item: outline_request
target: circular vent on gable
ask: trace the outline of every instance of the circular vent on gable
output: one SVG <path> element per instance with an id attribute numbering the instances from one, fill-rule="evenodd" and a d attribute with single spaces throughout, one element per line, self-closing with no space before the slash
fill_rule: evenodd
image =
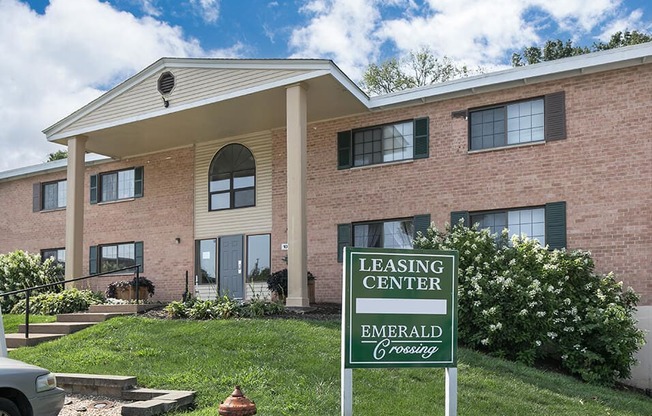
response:
<path id="1" fill-rule="evenodd" d="M 170 72 L 165 72 L 158 78 L 158 90 L 162 95 L 166 95 L 170 93 L 173 89 L 175 85 L 175 79 L 174 75 Z"/>

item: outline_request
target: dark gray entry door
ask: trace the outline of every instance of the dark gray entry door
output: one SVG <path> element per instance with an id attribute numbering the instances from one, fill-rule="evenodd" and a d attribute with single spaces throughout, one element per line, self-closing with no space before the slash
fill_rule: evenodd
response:
<path id="1" fill-rule="evenodd" d="M 227 295 L 232 298 L 244 298 L 243 259 L 243 235 L 237 235 L 235 236 L 220 237 L 219 262 L 218 260 L 219 267 L 220 295 Z"/>

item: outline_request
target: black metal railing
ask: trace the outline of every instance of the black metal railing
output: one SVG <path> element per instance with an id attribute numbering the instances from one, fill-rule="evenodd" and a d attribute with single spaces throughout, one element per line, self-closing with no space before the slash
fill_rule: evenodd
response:
<path id="1" fill-rule="evenodd" d="M 76 278 L 46 284 L 8 292 L 0 293 L 0 296 L 5 297 L 22 293 L 26 293 L 25 298 L 25 338 L 29 338 L 29 320 L 30 296 L 32 291 L 43 289 L 55 286 L 64 285 L 67 283 L 74 282 L 107 275 L 111 275 L 117 273 L 136 269 L 133 274 L 135 275 L 134 279 L 136 283 L 135 289 L 136 293 L 136 304 L 139 304 L 139 285 L 140 281 L 139 276 L 139 271 L 140 265 L 136 265 L 124 268 Z"/>

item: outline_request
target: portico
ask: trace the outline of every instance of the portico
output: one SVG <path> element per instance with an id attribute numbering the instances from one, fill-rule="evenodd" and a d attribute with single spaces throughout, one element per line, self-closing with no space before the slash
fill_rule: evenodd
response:
<path id="1" fill-rule="evenodd" d="M 85 198 L 84 154 L 91 152 L 122 160 L 178 148 L 193 147 L 217 140 L 225 140 L 259 132 L 285 130 L 287 151 L 286 169 L 287 202 L 288 284 L 287 305 L 291 307 L 308 307 L 307 274 L 306 186 L 307 168 L 307 129 L 309 123 L 367 111 L 367 97 L 329 60 L 237 60 L 163 58 L 74 113 L 45 130 L 48 140 L 67 145 L 69 149 L 67 173 L 68 187 L 66 221 L 66 278 L 85 275 L 84 262 L 84 212 Z M 209 211 L 201 187 L 196 187 L 195 210 L 202 215 Z M 233 211 L 208 213 L 218 220 L 231 214 L 229 221 L 247 218 Z M 262 207 L 241 208 L 243 213 L 254 212 Z M 202 174 L 205 170 L 199 165 L 195 171 Z M 259 195 L 265 189 L 257 189 Z"/>

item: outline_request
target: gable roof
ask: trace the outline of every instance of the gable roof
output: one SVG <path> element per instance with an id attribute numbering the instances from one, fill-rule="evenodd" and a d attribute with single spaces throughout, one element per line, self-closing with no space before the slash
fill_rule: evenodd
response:
<path id="1" fill-rule="evenodd" d="M 578 76 L 586 74 L 645 64 L 652 62 L 652 43 L 646 43 L 474 76 L 369 98 L 331 60 L 290 60 L 282 59 L 260 60 L 175 58 L 163 58 L 70 115 L 44 130 L 48 140 L 65 144 L 68 138 L 80 135 L 88 137 L 86 150 L 117 158 L 131 156 L 213 140 L 220 138 L 285 127 L 285 88 L 301 82 L 307 89 L 308 122 L 318 121 L 392 108 L 412 105 L 516 87 L 522 85 Z M 157 80 L 166 70 L 174 74 L 176 84 L 171 93 L 163 99 L 157 89 Z"/>

